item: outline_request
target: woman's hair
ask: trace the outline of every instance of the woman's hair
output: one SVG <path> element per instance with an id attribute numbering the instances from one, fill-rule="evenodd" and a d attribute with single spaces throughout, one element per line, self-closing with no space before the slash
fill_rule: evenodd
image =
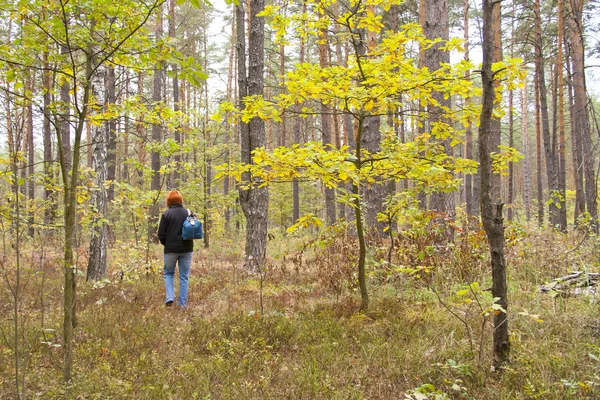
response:
<path id="1" fill-rule="evenodd" d="M 182 196 L 180 192 L 176 190 L 171 190 L 168 195 L 166 201 L 166 203 L 167 207 L 171 207 L 173 205 L 177 204 L 181 204 L 183 200 Z"/>

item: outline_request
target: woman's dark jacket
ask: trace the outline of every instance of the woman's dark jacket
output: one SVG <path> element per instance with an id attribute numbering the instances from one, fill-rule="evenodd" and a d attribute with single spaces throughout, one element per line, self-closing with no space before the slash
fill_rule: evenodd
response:
<path id="1" fill-rule="evenodd" d="M 165 211 L 162 216 L 159 224 L 158 235 L 159 240 L 164 246 L 164 253 L 187 253 L 193 251 L 193 240 L 182 240 L 182 227 L 185 220 L 188 216 L 188 210 L 180 204 L 174 204 Z"/>

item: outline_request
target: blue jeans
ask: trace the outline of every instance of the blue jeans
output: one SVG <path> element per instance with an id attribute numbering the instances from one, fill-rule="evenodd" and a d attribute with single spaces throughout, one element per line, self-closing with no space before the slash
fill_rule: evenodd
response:
<path id="1" fill-rule="evenodd" d="M 187 307 L 188 280 L 193 253 L 170 253 L 164 254 L 164 278 L 166 294 L 165 303 L 174 301 L 174 279 L 176 262 L 178 262 L 179 266 L 179 282 L 180 280 L 178 302 L 179 306 L 184 308 Z"/>

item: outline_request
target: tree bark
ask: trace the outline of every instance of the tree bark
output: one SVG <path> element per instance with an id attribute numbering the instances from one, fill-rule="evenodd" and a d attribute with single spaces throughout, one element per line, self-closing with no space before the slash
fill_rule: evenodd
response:
<path id="1" fill-rule="evenodd" d="M 508 170 L 508 194 L 507 198 L 508 202 L 508 206 L 507 217 L 508 221 L 513 221 L 514 193 L 514 164 L 511 162 L 509 162 Z M 509 118 L 509 147 L 514 147 L 514 114 L 513 110 L 514 94 L 511 89 L 509 92 L 509 104 L 508 108 Z"/>
<path id="2" fill-rule="evenodd" d="M 550 134 L 548 107 L 545 78 L 543 48 L 541 20 L 540 0 L 535 0 L 534 5 L 535 40 L 536 76 L 536 81 L 538 82 L 539 100 L 539 104 L 541 115 L 541 124 L 546 163 L 546 171 L 548 184 L 549 196 L 553 200 L 549 205 L 549 221 L 552 226 L 555 226 L 558 214 L 558 209 L 554 194 L 557 189 L 558 176 L 556 166 L 556 156 L 552 144 Z"/>
<path id="3" fill-rule="evenodd" d="M 51 112 L 50 108 L 52 99 L 51 97 L 52 77 L 48 60 L 48 53 L 44 52 L 44 71 L 42 76 L 44 89 L 43 100 L 43 112 L 44 116 L 43 123 L 43 142 L 44 174 L 45 178 L 44 201 L 46 205 L 44 212 L 44 224 L 49 225 L 55 216 L 55 201 L 52 189 L 50 184 L 54 181 L 54 172 L 52 148 Z"/>
<path id="4" fill-rule="evenodd" d="M 473 216 L 478 215 L 477 208 L 476 196 L 473 195 L 473 176 L 470 174 L 465 174 L 465 200 L 467 214 Z M 470 58 L 469 53 L 469 0 L 464 0 L 464 19 L 463 23 L 465 46 L 464 60 L 468 62 Z M 465 157 L 468 159 L 473 159 L 473 130 L 470 122 L 467 122 L 465 129 Z M 471 71 L 467 70 L 465 73 L 465 80 L 471 80 Z M 465 98 L 465 105 L 468 107 L 472 102 L 470 97 Z"/>
<path id="5" fill-rule="evenodd" d="M 578 132 L 581 140 L 584 180 L 584 191 L 586 207 L 586 211 L 590 214 L 592 229 L 597 231 L 598 227 L 597 222 L 597 184 L 595 174 L 595 154 L 594 147 L 591 136 L 591 130 L 587 106 L 587 100 L 585 76 L 585 57 L 583 45 L 584 36 L 583 33 L 583 23 L 582 19 L 584 0 L 568 0 L 569 11 L 568 15 L 573 75 L 574 111 L 573 110 L 575 129 Z"/>
<path id="6" fill-rule="evenodd" d="M 178 71 L 178 66 L 174 62 L 171 66 L 173 74 L 172 80 L 173 108 L 176 113 L 180 110 L 179 88 Z M 176 19 L 175 8 L 176 0 L 169 0 L 169 37 L 174 38 L 176 37 Z M 181 177 L 179 172 L 179 168 L 181 160 L 181 155 L 179 150 L 174 154 L 174 159 L 176 166 L 172 174 L 172 178 L 174 185 L 179 186 Z M 174 141 L 181 144 L 181 128 L 178 124 L 174 129 Z"/>
<path id="7" fill-rule="evenodd" d="M 157 192 L 161 190 L 161 179 L 160 172 L 161 166 L 160 153 L 154 149 L 151 154 L 151 167 L 153 172 L 150 189 Z M 162 92 L 163 68 L 155 67 L 154 71 L 152 101 L 155 106 L 162 102 L 163 98 Z M 150 242 L 155 242 L 157 239 L 156 233 L 159 213 L 159 207 L 157 201 L 151 206 L 148 230 L 148 238 Z M 163 20 L 162 5 L 158 7 L 156 18 L 155 34 L 158 41 L 163 37 Z M 154 143 L 158 143 L 162 142 L 163 128 L 161 123 L 156 123 L 152 125 L 152 139 Z"/>
<path id="8" fill-rule="evenodd" d="M 479 145 L 480 165 L 479 170 L 481 185 L 480 198 L 482 220 L 490 248 L 492 276 L 492 296 L 498 299 L 497 303 L 503 308 L 505 312 L 495 312 L 494 317 L 493 346 L 494 352 L 494 367 L 497 369 L 509 362 L 510 345 L 508 331 L 508 320 L 507 315 L 508 309 L 506 275 L 506 263 L 504 255 L 504 228 L 502 214 L 502 204 L 492 204 L 492 168 L 490 146 L 491 124 L 495 96 L 494 85 L 494 77 L 492 71 L 494 38 L 496 33 L 492 26 L 494 7 L 499 7 L 499 3 L 489 0 L 483 0 L 483 55 L 482 78 L 483 93 L 479 132 Z"/>
<path id="9" fill-rule="evenodd" d="M 322 137 L 322 143 L 326 146 L 332 144 L 332 120 L 331 111 L 327 105 L 321 103 L 320 108 L 320 117 Z M 329 41 L 326 28 L 319 29 L 319 42 L 318 46 L 319 50 L 319 63 L 321 68 L 328 68 L 330 63 L 329 60 Z M 326 220 L 328 225 L 335 224 L 336 218 L 335 189 L 326 187 L 324 187 L 326 212 Z M 322 15 L 320 14 L 318 19 L 322 19 Z"/>
<path id="10" fill-rule="evenodd" d="M 557 44 L 558 48 L 556 62 L 556 78 L 558 95 L 557 102 L 559 143 L 558 144 L 558 179 L 557 184 L 559 209 L 557 222 L 560 230 L 566 233 L 567 229 L 566 183 L 566 143 L 565 128 L 564 105 L 563 50 L 563 34 L 564 30 L 563 13 L 564 8 L 563 4 L 563 0 L 558 0 L 558 22 L 557 26 L 558 34 Z"/>
<path id="11" fill-rule="evenodd" d="M 499 62 L 503 60 L 502 37 L 501 19 L 502 17 L 501 7 L 502 3 L 500 3 L 496 6 L 494 6 L 492 20 L 492 28 L 494 31 L 494 41 L 493 62 Z M 499 147 L 501 144 L 501 120 L 494 118 L 491 120 L 490 143 L 491 147 L 490 151 L 495 152 L 500 152 Z M 492 174 L 492 201 L 495 203 L 502 203 L 501 186 L 501 174 Z"/>
<path id="12" fill-rule="evenodd" d="M 28 201 L 28 236 L 33 237 L 35 232 L 34 227 L 34 215 L 33 211 L 34 207 L 35 193 L 34 169 L 35 163 L 34 134 L 33 117 L 33 109 L 32 102 L 28 101 L 26 106 L 27 118 L 27 134 L 26 138 L 28 145 L 27 144 L 28 164 L 28 169 L 27 173 L 28 177 L 27 193 Z M 27 86 L 32 94 L 34 91 L 34 80 L 33 71 L 28 70 L 26 74 L 27 78 Z"/>
<path id="13" fill-rule="evenodd" d="M 107 202 L 109 203 L 114 200 L 114 186 L 113 182 L 116 180 L 117 152 L 117 119 L 111 117 L 107 122 L 107 164 L 107 173 L 106 180 L 110 181 L 110 185 L 106 189 Z M 107 67 L 106 82 L 106 87 L 107 93 L 106 100 L 108 106 L 116 104 L 116 83 L 115 70 L 114 66 Z"/>
<path id="14" fill-rule="evenodd" d="M 60 109 L 60 118 L 61 140 L 60 144 L 63 148 L 64 160 L 66 169 L 70 171 L 72 164 L 71 146 L 70 127 L 70 102 L 71 98 L 69 93 L 70 91 L 70 87 L 68 79 L 65 79 L 63 83 L 60 87 L 60 100 L 61 104 Z M 61 46 L 61 54 L 66 58 L 69 53 L 69 49 L 65 46 Z"/>
<path id="15" fill-rule="evenodd" d="M 544 207 L 543 184 L 543 163 L 541 130 L 540 101 L 540 96 L 539 83 L 538 79 L 535 79 L 535 97 L 536 111 L 535 115 L 536 129 L 536 155 L 537 177 L 537 195 L 538 217 L 538 224 L 541 228 L 544 224 Z"/>
<path id="16" fill-rule="evenodd" d="M 531 153 L 529 141 L 528 112 L 528 89 L 526 84 L 522 92 L 522 143 L 524 159 L 523 160 L 523 195 L 525 211 L 526 221 L 530 222 L 531 214 L 531 199 L 532 195 L 531 190 L 531 170 L 530 161 Z"/>
<path id="17" fill-rule="evenodd" d="M 259 188 L 251 188 L 247 190 L 240 190 L 239 195 L 241 208 L 246 218 L 247 225 L 246 227 L 245 268 L 250 271 L 262 271 L 265 262 L 268 216 L 268 190 L 266 186 Z M 250 0 L 250 30 L 248 48 L 249 69 L 247 83 L 247 95 L 263 95 L 264 89 L 264 17 L 256 16 L 264 9 L 264 0 Z M 246 129 L 241 122 L 242 129 L 241 142 L 241 161 L 250 164 L 252 151 L 266 145 L 265 125 L 262 119 L 255 117 L 249 123 Z M 245 46 L 240 45 L 245 39 L 243 24 L 243 18 L 238 18 L 238 68 L 244 63 L 243 69 L 245 73 Z M 244 97 L 242 91 L 246 84 L 245 78 L 239 85 L 241 102 Z M 257 183 L 251 176 L 245 175 L 244 180 Z"/>
<path id="18" fill-rule="evenodd" d="M 104 221 L 106 214 L 108 198 L 108 193 L 105 187 L 105 183 L 108 178 L 108 157 L 111 125 L 109 120 L 102 125 L 93 127 L 92 142 L 92 167 L 96 174 L 94 181 L 97 190 L 92 194 L 95 207 L 95 214 L 92 220 L 88 267 L 86 280 L 97 281 L 106 276 L 106 268 L 108 226 Z M 110 72 L 106 73 L 105 67 L 99 67 L 92 81 L 92 88 L 101 112 L 105 110 L 106 101 L 110 102 L 110 85 L 114 83 L 114 68 L 113 77 L 111 81 Z"/>
<path id="19" fill-rule="evenodd" d="M 428 39 L 432 40 L 440 38 L 444 41 L 449 40 L 449 23 L 448 4 L 446 0 L 428 0 L 426 7 L 426 18 L 424 34 Z M 453 219 L 455 215 L 454 193 L 433 193 L 430 200 L 430 208 L 439 213 L 445 214 Z M 450 63 L 450 53 L 442 49 L 443 43 L 439 43 L 426 51 L 425 58 L 425 65 L 431 71 L 437 70 L 445 63 Z M 444 114 L 446 109 L 450 109 L 451 105 L 450 99 L 445 99 L 443 93 L 436 92 L 431 96 L 438 102 L 439 106 L 428 106 L 428 110 L 430 127 L 439 122 L 445 122 Z M 446 153 L 452 157 L 453 151 L 449 138 L 441 141 Z"/>

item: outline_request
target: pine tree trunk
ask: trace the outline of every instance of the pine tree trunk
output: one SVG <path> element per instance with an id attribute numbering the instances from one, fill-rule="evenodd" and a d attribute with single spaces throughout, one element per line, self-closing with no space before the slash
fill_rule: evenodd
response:
<path id="1" fill-rule="evenodd" d="M 235 71 L 234 66 L 236 39 L 236 24 L 234 23 L 231 27 L 231 38 L 228 64 L 229 64 L 227 80 L 226 99 L 235 105 L 233 81 Z M 231 208 L 228 200 L 226 199 L 224 214 L 225 222 L 225 230 L 228 231 L 231 219 Z M 231 145 L 233 141 L 233 137 L 232 127 L 229 122 L 229 118 L 226 118 L 227 143 Z M 230 190 L 230 182 L 231 178 L 229 176 L 225 176 L 223 184 L 223 192 L 225 199 L 227 198 Z M 226 162 L 229 167 L 231 161 L 231 146 L 228 146 L 227 151 Z M 232 9 L 232 20 L 235 20 L 235 5 Z M 231 116 L 228 113 L 227 117 Z"/>
<path id="2" fill-rule="evenodd" d="M 241 208 L 246 218 L 246 247 L 245 268 L 250 271 L 261 271 L 265 264 L 268 215 L 268 191 L 267 187 L 240 190 L 239 196 Z M 256 16 L 264 9 L 264 0 L 250 0 L 250 30 L 248 49 L 249 69 L 247 83 L 247 94 L 251 96 L 264 94 L 264 18 Z M 255 117 L 249 123 L 246 130 L 242 134 L 241 150 L 242 162 L 251 163 L 251 154 L 253 150 L 266 145 L 265 123 L 262 119 Z M 243 31 L 243 18 L 238 19 L 238 24 L 242 23 L 241 30 L 238 25 L 238 66 L 246 61 L 244 54 L 241 50 L 240 42 L 246 41 Z M 246 82 L 240 82 L 240 102 L 243 98 L 242 89 Z M 253 177 L 246 175 L 243 180 L 254 181 Z"/>
<path id="3" fill-rule="evenodd" d="M 433 40 L 440 38 L 444 41 L 449 40 L 449 24 L 448 5 L 446 0 L 428 0 L 426 6 L 426 18 L 424 34 L 428 39 Z M 455 207 L 453 193 L 434 193 L 431 197 L 430 204 L 430 208 L 436 212 L 445 214 L 451 218 L 455 217 Z M 443 63 L 450 63 L 450 54 L 442 49 L 443 44 L 436 44 L 425 52 L 425 65 L 431 71 L 439 70 Z M 439 104 L 439 106 L 428 106 L 430 128 L 439 122 L 444 122 L 444 107 L 450 108 L 451 104 L 450 99 L 445 99 L 443 93 L 435 92 L 432 96 Z M 441 141 L 447 154 L 452 156 L 453 152 L 449 138 Z"/>
<path id="4" fill-rule="evenodd" d="M 574 226 L 577 227 L 579 218 L 585 211 L 585 197 L 583 185 L 584 178 L 583 173 L 583 150 L 581 136 L 576 123 L 570 123 L 572 159 L 573 161 L 573 174 L 576 193 L 574 215 Z M 572 71 L 570 60 L 570 52 L 565 58 L 565 64 L 567 72 L 569 107 L 569 113 L 570 121 L 574 121 L 575 116 L 574 107 L 574 101 Z M 565 39 L 565 48 L 567 48 Z"/>
<path id="5" fill-rule="evenodd" d="M 557 183 L 559 208 L 558 213 L 558 218 L 557 222 L 560 230 L 566 233 L 567 229 L 567 216 L 566 193 L 566 143 L 565 128 L 564 105 L 563 50 L 563 33 L 564 29 L 563 14 L 564 9 L 563 4 L 563 0 L 558 0 L 558 27 L 557 25 L 558 35 L 557 44 L 558 48 L 556 62 L 556 68 L 558 97 L 557 101 L 559 141 L 558 146 L 558 181 Z"/>
<path id="6" fill-rule="evenodd" d="M 502 16 L 501 9 L 502 3 L 500 3 L 494 7 L 492 19 L 493 17 L 494 43 L 493 62 L 499 62 L 503 60 L 502 35 L 501 20 Z M 501 120 L 494 118 L 491 121 L 490 143 L 492 152 L 500 152 L 499 147 L 501 144 Z M 502 202 L 501 189 L 501 178 L 500 174 L 492 174 L 492 199 L 494 203 L 498 203 Z"/>
<path id="7" fill-rule="evenodd" d="M 553 199 L 553 194 L 557 187 L 558 178 L 556 166 L 556 156 L 551 142 L 548 110 L 544 66 L 544 59 L 542 51 L 543 47 L 541 21 L 540 0 L 535 0 L 534 6 L 535 22 L 535 52 L 536 80 L 538 84 L 539 100 L 539 106 L 541 114 L 541 131 L 545 153 L 546 165 L 546 170 L 549 194 L 550 198 Z M 549 204 L 549 220 L 551 225 L 555 226 L 558 213 L 558 207 L 554 201 Z"/>
<path id="8" fill-rule="evenodd" d="M 582 19 L 584 0 L 568 0 L 569 10 L 569 23 L 571 42 L 571 51 L 573 74 L 574 108 L 574 118 L 575 128 L 579 133 L 583 150 L 582 158 L 583 162 L 583 166 L 586 210 L 590 215 L 592 219 L 592 229 L 597 231 L 597 184 L 595 176 L 595 148 L 592 141 L 591 134 L 591 130 L 587 106 L 587 101 L 585 75 L 585 57 L 583 45 L 583 33 L 584 29 Z"/>
<path id="9" fill-rule="evenodd" d="M 526 219 L 529 223 L 531 216 L 531 199 L 532 195 L 531 190 L 531 167 L 530 165 L 531 153 L 529 141 L 528 116 L 528 89 L 526 84 L 522 92 L 522 142 L 524 159 L 523 160 L 523 195 Z"/>
<path id="10" fill-rule="evenodd" d="M 538 217 L 538 224 L 540 227 L 544 225 L 545 216 L 544 215 L 544 208 L 543 183 L 543 162 L 541 130 L 540 102 L 539 89 L 539 83 L 538 79 L 535 79 L 535 106 L 536 114 L 535 112 L 536 132 L 536 156 L 537 178 L 537 195 Z"/>
<path id="11" fill-rule="evenodd" d="M 320 108 L 320 119 L 323 145 L 327 146 L 332 144 L 332 122 L 331 111 L 327 105 L 321 103 Z M 324 28 L 319 30 L 319 63 L 321 68 L 329 68 L 329 41 L 326 28 Z M 335 224 L 336 218 L 335 189 L 324 187 L 325 197 L 326 219 L 328 225 Z M 318 19 L 322 20 L 322 15 L 320 14 Z"/>

